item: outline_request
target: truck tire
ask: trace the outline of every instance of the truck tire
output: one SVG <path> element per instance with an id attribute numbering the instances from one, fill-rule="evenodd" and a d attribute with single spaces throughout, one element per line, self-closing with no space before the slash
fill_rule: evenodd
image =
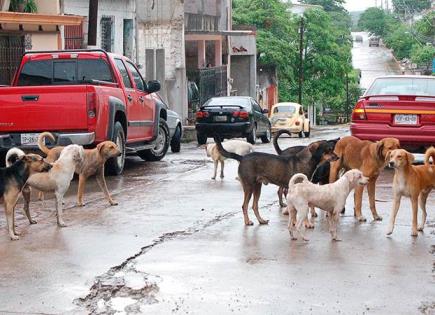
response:
<path id="1" fill-rule="evenodd" d="M 254 123 L 254 125 L 251 132 L 247 135 L 246 139 L 248 140 L 246 141 L 252 144 L 255 145 L 256 141 L 256 126 Z"/>
<path id="2" fill-rule="evenodd" d="M 171 149 L 171 151 L 174 153 L 179 153 L 181 148 L 181 134 L 182 136 L 181 128 L 179 125 L 176 129 L 174 134 L 171 140 L 171 145 L 170 143 Z"/>
<path id="3" fill-rule="evenodd" d="M 169 129 L 165 120 L 160 118 L 159 124 L 158 135 L 156 141 L 155 139 L 155 144 L 154 148 L 145 150 L 137 151 L 138 156 L 144 160 L 151 161 L 160 161 L 166 154 L 168 150 L 170 140 Z"/>
<path id="4" fill-rule="evenodd" d="M 109 159 L 106 163 L 106 170 L 109 175 L 120 175 L 123 170 L 125 162 L 125 137 L 124 130 L 120 122 L 116 121 L 114 125 L 114 131 L 112 141 L 117 144 L 122 153 L 121 156 Z"/>
<path id="5" fill-rule="evenodd" d="M 203 145 L 207 143 L 207 136 L 204 135 L 197 132 L 197 139 L 198 145 Z"/>

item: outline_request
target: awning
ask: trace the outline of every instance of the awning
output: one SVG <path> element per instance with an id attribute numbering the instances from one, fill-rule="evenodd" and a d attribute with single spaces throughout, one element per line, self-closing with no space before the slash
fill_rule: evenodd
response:
<path id="1" fill-rule="evenodd" d="M 186 36 L 187 35 L 203 35 L 222 36 L 239 36 L 256 35 L 256 32 L 252 30 L 230 30 L 228 31 L 185 31 Z"/>
<path id="2" fill-rule="evenodd" d="M 33 13 L 6 12 L 2 11 L 0 14 L 0 24 L 8 23 L 11 24 L 34 25 L 80 25 L 83 20 L 83 16 L 69 15 L 49 15 Z"/>

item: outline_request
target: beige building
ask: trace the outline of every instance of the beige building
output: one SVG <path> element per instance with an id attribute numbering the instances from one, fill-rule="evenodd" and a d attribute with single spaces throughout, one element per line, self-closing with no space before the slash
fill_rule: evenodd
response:
<path id="1" fill-rule="evenodd" d="M 23 7 L 13 7 L 14 1 L 8 0 L 0 0 L 0 85 L 8 85 L 11 81 L 22 56 L 25 51 L 47 50 L 53 50 L 62 49 L 62 32 L 64 27 L 69 25 L 73 26 L 82 24 L 83 17 L 78 16 L 68 16 L 60 14 L 60 2 L 57 0 L 34 0 L 38 12 L 30 13 L 23 12 Z M 10 9 L 14 9 L 18 12 L 11 12 Z"/>

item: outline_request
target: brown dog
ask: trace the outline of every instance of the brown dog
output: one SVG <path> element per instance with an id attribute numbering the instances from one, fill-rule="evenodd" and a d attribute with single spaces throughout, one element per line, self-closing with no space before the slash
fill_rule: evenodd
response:
<path id="1" fill-rule="evenodd" d="M 413 166 L 414 156 L 410 153 L 402 149 L 394 150 L 390 153 L 389 166 L 395 169 L 395 173 L 393 183 L 393 191 L 394 199 L 390 217 L 390 223 L 387 231 L 387 235 L 391 235 L 393 231 L 396 217 L 400 206 L 401 197 L 404 196 L 411 198 L 412 208 L 412 236 L 417 236 L 418 231 L 423 231 L 426 220 L 426 203 L 429 193 L 435 186 L 435 166 L 430 165 L 429 160 L 431 156 L 435 163 L 435 149 L 432 147 L 425 152 L 425 165 Z M 419 202 L 422 210 L 422 219 L 419 227 L 417 223 L 418 206 Z"/>
<path id="2" fill-rule="evenodd" d="M 340 159 L 331 163 L 330 174 L 330 183 L 335 182 L 339 172 L 343 167 L 346 171 L 352 169 L 357 169 L 361 170 L 364 176 L 370 178 L 367 187 L 368 191 L 370 208 L 374 220 L 383 220 L 377 213 L 375 202 L 375 185 L 380 172 L 386 166 L 386 159 L 388 155 L 392 150 L 400 148 L 400 141 L 394 138 L 385 138 L 375 143 L 370 141 L 364 140 L 364 141 L 352 136 L 347 136 L 338 141 L 334 151 Z M 361 211 L 362 203 L 362 199 L 364 187 L 360 186 L 355 189 L 354 203 L 355 202 L 354 214 L 360 222 L 366 220 Z"/>
<path id="3" fill-rule="evenodd" d="M 76 170 L 76 172 L 79 176 L 79 181 L 77 198 L 79 206 L 84 206 L 83 198 L 86 182 L 89 177 L 95 175 L 98 184 L 105 195 L 106 199 L 109 201 L 110 205 L 117 205 L 117 202 L 113 200 L 107 188 L 107 187 L 104 175 L 104 167 L 105 163 L 108 159 L 117 157 L 121 155 L 121 152 L 116 144 L 111 141 L 105 141 L 100 143 L 93 149 L 85 149 L 85 153 L 83 162 Z M 47 155 L 46 161 L 52 163 L 58 159 L 64 147 L 60 146 L 50 149 L 45 145 L 44 140 L 47 137 L 54 141 L 55 139 L 51 133 L 47 132 L 44 132 L 39 135 L 38 141 L 38 145 L 41 151 Z"/>

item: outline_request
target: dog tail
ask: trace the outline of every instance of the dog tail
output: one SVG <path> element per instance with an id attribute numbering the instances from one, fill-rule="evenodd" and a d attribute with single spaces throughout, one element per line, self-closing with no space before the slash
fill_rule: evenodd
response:
<path id="1" fill-rule="evenodd" d="M 287 130 L 284 129 L 280 130 L 274 135 L 273 140 L 273 145 L 278 155 L 280 155 L 282 154 L 282 150 L 279 146 L 278 142 L 278 138 L 284 133 L 289 135 L 290 137 L 291 135 L 291 133 Z"/>
<path id="2" fill-rule="evenodd" d="M 6 167 L 9 167 L 14 164 L 17 160 L 24 156 L 25 154 L 21 149 L 17 148 L 12 148 L 7 152 L 5 161 Z"/>
<path id="3" fill-rule="evenodd" d="M 215 136 L 214 139 L 216 143 L 216 145 L 220 154 L 222 154 L 224 157 L 234 159 L 240 162 L 243 158 L 243 156 L 239 155 L 238 154 L 226 151 L 223 147 L 220 138 L 217 136 Z"/>
<path id="4" fill-rule="evenodd" d="M 38 137 L 38 146 L 41 151 L 47 155 L 49 155 L 48 154 L 50 150 L 45 144 L 45 138 L 48 138 L 54 142 L 55 140 L 55 139 L 52 133 L 48 132 L 42 132 Z"/>
<path id="5" fill-rule="evenodd" d="M 298 174 L 293 175 L 290 180 L 289 183 L 289 189 L 294 185 L 295 185 L 298 180 L 301 179 L 303 180 L 298 182 L 304 182 L 309 181 L 306 175 L 301 173 L 296 173 Z"/>
<path id="6" fill-rule="evenodd" d="M 432 165 L 435 165 L 435 149 L 432 145 L 432 147 L 428 148 L 425 153 L 424 160 L 424 164 L 427 166 L 431 166 L 430 161 L 430 157 L 432 157 Z"/>

